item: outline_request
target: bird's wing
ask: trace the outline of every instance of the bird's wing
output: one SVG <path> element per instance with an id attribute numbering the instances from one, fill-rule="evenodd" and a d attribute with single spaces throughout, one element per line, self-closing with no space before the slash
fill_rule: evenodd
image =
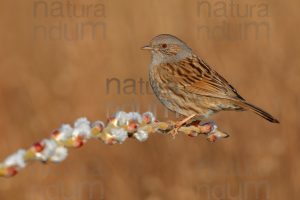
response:
<path id="1" fill-rule="evenodd" d="M 185 59 L 176 64 L 177 68 L 173 74 L 175 79 L 179 82 L 181 86 L 183 86 L 185 90 L 195 94 L 206 96 L 221 98 L 239 100 L 244 100 L 238 93 L 235 88 L 231 85 L 220 75 L 201 59 L 194 55 L 194 56 Z"/>

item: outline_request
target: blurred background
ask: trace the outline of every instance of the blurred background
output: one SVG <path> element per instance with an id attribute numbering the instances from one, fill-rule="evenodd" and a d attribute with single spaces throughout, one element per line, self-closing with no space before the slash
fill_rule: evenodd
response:
<path id="1" fill-rule="evenodd" d="M 20 148 L 25 148 L 45 137 L 62 123 L 71 123 L 79 117 L 85 116 L 92 120 L 104 120 L 118 110 L 145 112 L 149 110 L 156 113 L 159 120 L 175 119 L 174 115 L 164 110 L 147 85 L 150 56 L 148 52 L 141 51 L 140 47 L 147 44 L 156 34 L 167 33 L 175 35 L 187 42 L 196 53 L 201 56 L 221 74 L 230 81 L 244 98 L 269 112 L 280 120 L 280 125 L 272 124 L 249 112 L 225 112 L 212 116 L 221 129 L 229 133 L 231 137 L 213 144 L 206 141 L 204 137 L 191 138 L 179 135 L 174 141 L 170 136 L 154 135 L 143 144 L 130 139 L 121 145 L 107 146 L 98 141 L 91 141 L 81 149 L 71 150 L 66 161 L 59 164 L 44 165 L 39 163 L 32 164 L 12 179 L 0 179 L 0 200 L 33 200 L 67 200 L 134 199 L 156 200 L 169 199 L 207 200 L 224 199 L 260 199 L 264 200 L 299 199 L 300 175 L 300 161 L 297 154 L 300 149 L 298 144 L 300 127 L 298 122 L 300 73 L 299 44 L 297 27 L 299 23 L 298 9 L 300 5 L 299 1 L 293 0 L 288 2 L 264 0 L 227 1 L 223 0 L 168 0 L 162 1 L 130 0 L 126 1 L 108 0 L 50 0 L 10 1 L 3 1 L 0 10 L 0 125 L 1 129 L 0 160 Z"/>

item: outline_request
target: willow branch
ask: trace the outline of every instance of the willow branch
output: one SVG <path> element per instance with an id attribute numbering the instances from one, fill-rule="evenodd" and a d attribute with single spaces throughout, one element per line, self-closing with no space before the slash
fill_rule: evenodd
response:
<path id="1" fill-rule="evenodd" d="M 79 148 L 86 144 L 89 139 L 97 139 L 102 141 L 106 144 L 112 145 L 117 144 L 122 144 L 127 138 L 132 138 L 142 142 L 146 141 L 152 133 L 168 134 L 175 126 L 175 121 L 159 122 L 151 112 L 147 112 L 141 115 L 135 112 L 126 113 L 121 111 L 116 113 L 113 117 L 109 118 L 106 125 L 101 121 L 90 122 L 85 118 L 80 118 L 75 121 L 74 125 L 64 124 L 59 128 L 54 130 L 49 137 L 33 144 L 27 149 L 21 149 L 6 158 L 0 165 L 0 177 L 11 177 L 17 174 L 21 170 L 30 162 L 39 161 L 45 163 L 51 162 L 56 163 L 61 162 L 67 158 L 69 148 Z M 179 133 L 194 137 L 204 134 L 210 142 L 215 142 L 216 140 L 228 137 L 226 133 L 219 131 L 215 123 L 209 122 L 204 124 L 195 123 L 183 126 L 178 131 Z"/>

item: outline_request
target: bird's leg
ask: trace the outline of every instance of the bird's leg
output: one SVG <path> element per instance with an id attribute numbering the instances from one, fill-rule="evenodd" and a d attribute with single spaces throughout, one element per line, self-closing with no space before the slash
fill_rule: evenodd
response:
<path id="1" fill-rule="evenodd" d="M 170 132 L 170 133 L 173 137 L 174 139 L 177 134 L 178 134 L 178 130 L 185 124 L 190 120 L 196 116 L 198 115 L 194 114 L 192 115 L 191 115 L 178 122 L 175 123 L 174 127 Z"/>

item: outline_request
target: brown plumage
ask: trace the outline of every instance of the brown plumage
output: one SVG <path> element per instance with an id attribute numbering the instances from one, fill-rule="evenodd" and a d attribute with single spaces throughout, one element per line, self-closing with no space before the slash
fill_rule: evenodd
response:
<path id="1" fill-rule="evenodd" d="M 152 61 L 149 68 L 149 79 L 154 92 L 160 101 L 169 109 L 187 117 L 190 116 L 197 116 L 197 118 L 205 118 L 214 113 L 224 110 L 250 110 L 271 122 L 275 123 L 279 123 L 279 121 L 263 110 L 245 101 L 245 99 L 239 95 L 235 88 L 231 85 L 220 75 L 199 57 L 193 53 L 191 49 L 182 41 L 175 37 L 170 35 L 165 34 L 154 37 L 149 46 L 144 47 L 143 49 L 151 50 L 152 56 Z"/>

